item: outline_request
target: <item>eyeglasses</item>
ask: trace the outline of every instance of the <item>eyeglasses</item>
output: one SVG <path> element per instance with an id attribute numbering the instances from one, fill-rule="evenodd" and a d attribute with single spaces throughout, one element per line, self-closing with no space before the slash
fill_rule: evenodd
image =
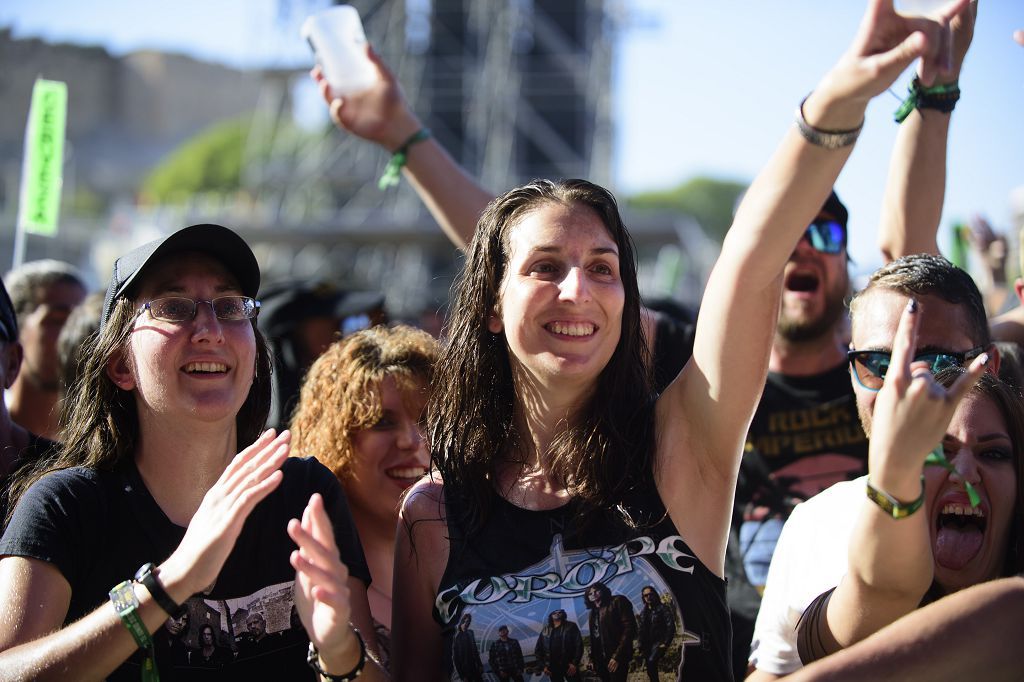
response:
<path id="1" fill-rule="evenodd" d="M 846 228 L 838 221 L 823 219 L 817 219 L 808 226 L 805 235 L 813 248 L 820 252 L 830 254 L 837 254 L 842 251 L 846 243 Z"/>
<path id="2" fill-rule="evenodd" d="M 886 351 L 859 351 L 853 350 L 848 352 L 848 358 L 859 386 L 871 391 L 877 391 L 881 388 L 891 360 L 891 353 Z M 929 364 L 930 371 L 934 374 L 951 367 L 962 367 L 969 361 L 981 354 L 986 349 L 983 345 L 963 352 L 943 351 L 930 351 L 919 354 L 914 357 L 914 362 L 925 362 Z"/>
<path id="3" fill-rule="evenodd" d="M 209 300 L 195 300 L 184 297 L 166 297 L 153 300 L 142 305 L 138 311 L 139 316 L 148 310 L 154 319 L 169 322 L 184 322 L 196 318 L 198 303 L 206 303 L 210 305 L 217 319 L 223 321 L 235 321 L 256 318 L 260 308 L 260 302 L 250 297 L 242 296 L 224 296 Z"/>

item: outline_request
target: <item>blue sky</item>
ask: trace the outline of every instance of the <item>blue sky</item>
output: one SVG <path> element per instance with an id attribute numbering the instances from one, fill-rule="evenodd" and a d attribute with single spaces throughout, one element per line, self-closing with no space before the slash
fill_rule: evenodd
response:
<path id="1" fill-rule="evenodd" d="M 614 79 L 615 189 L 621 193 L 671 187 L 697 174 L 747 181 L 756 174 L 791 121 L 796 105 L 849 44 L 859 22 L 864 3 L 854 0 L 774 0 L 621 0 L 627 18 L 619 37 Z M 295 64 L 311 60 L 307 49 L 298 36 L 298 26 L 309 11 L 325 4 L 322 0 L 177 0 L 171 3 L 148 0 L 96 0 L 86 3 L 63 0 L 7 0 L 0 8 L 0 25 L 12 26 L 16 35 L 104 45 L 117 54 L 142 47 L 175 50 L 240 66 Z M 954 112 L 945 222 L 985 213 L 996 228 L 1006 230 L 1012 226 L 1010 191 L 1024 185 L 1024 50 L 1011 41 L 1012 30 L 1024 27 L 1024 3 L 1020 0 L 982 0 L 974 43 L 961 79 L 963 97 Z M 884 93 L 871 105 L 862 137 L 836 188 L 851 211 L 851 256 L 865 270 L 878 262 L 875 231 L 890 149 L 897 129 L 891 117 L 899 98 Z M 909 74 L 893 90 L 903 95 Z"/>

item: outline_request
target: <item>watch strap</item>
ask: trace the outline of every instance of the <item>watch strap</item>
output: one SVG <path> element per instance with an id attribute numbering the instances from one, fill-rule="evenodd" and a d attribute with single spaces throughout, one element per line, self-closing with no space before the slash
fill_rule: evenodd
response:
<path id="1" fill-rule="evenodd" d="M 151 562 L 145 564 L 139 568 L 135 575 L 135 581 L 141 583 L 149 592 L 160 607 L 171 616 L 175 616 L 180 612 L 182 607 L 173 600 L 166 591 L 156 574 L 156 566 Z"/>

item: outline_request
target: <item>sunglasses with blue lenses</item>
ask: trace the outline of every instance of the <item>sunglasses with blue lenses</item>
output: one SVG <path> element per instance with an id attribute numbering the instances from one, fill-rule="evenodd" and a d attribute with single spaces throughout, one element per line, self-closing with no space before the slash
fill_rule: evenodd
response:
<path id="1" fill-rule="evenodd" d="M 843 224 L 834 220 L 822 219 L 817 219 L 808 226 L 805 235 L 812 247 L 817 251 L 828 254 L 839 254 L 846 245 L 846 229 Z"/>
<path id="2" fill-rule="evenodd" d="M 886 374 L 890 364 L 891 356 L 889 351 L 851 350 L 848 354 L 848 359 L 852 367 L 855 378 L 860 386 L 870 391 L 877 391 L 881 389 Z M 913 358 L 915 362 L 927 362 L 931 372 L 936 375 L 941 371 L 950 367 L 963 367 L 969 361 L 981 354 L 986 349 L 983 345 L 964 352 L 940 351 L 931 351 L 920 353 Z"/>

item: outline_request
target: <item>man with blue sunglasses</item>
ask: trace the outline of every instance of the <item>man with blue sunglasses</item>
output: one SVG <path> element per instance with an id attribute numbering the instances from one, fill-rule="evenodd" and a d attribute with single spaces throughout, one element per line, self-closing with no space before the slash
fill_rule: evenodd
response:
<path id="1" fill-rule="evenodd" d="M 744 570 L 752 585 L 760 589 L 765 582 L 771 557 L 781 528 L 793 506 L 837 482 L 861 476 L 866 470 L 867 440 L 858 421 L 854 397 L 846 369 L 844 327 L 846 320 L 845 298 L 849 292 L 846 248 L 848 211 L 833 191 L 793 252 L 784 272 L 784 286 L 765 390 L 748 433 L 736 500 L 737 523 Z"/>

